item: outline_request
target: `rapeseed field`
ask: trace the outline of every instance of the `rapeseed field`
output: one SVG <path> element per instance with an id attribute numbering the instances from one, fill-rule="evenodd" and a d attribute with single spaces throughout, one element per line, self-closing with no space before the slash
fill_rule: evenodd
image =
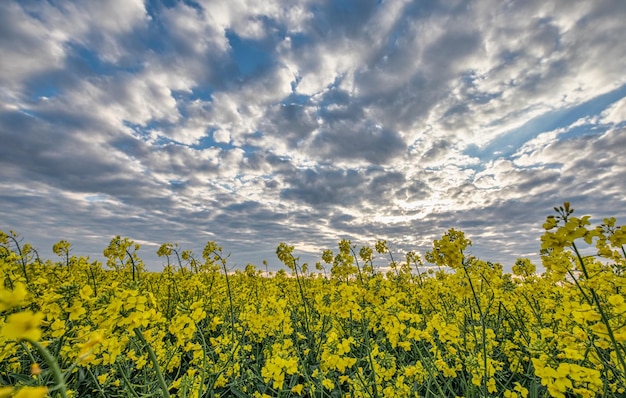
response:
<path id="1" fill-rule="evenodd" d="M 221 247 L 209 241 L 200 256 L 169 242 L 157 251 L 167 265 L 162 272 L 147 272 L 139 254 L 140 247 L 128 238 L 115 237 L 104 251 L 105 264 L 72 255 L 70 242 L 61 241 L 54 245 L 57 261 L 40 259 L 35 249 L 13 232 L 0 234 L 0 397 L 474 397 L 617 397 L 626 395 L 626 228 L 609 217 L 597 226 L 590 226 L 589 217 L 576 217 L 567 202 L 545 221 L 541 247 L 542 274 L 530 260 L 520 258 L 507 274 L 501 265 L 466 255 L 471 242 L 462 231 L 451 229 L 422 257 L 413 251 L 396 260 L 384 241 L 358 248 L 344 239 L 335 250 L 326 250 L 315 267 L 300 263 L 291 245 L 282 243 L 276 253 L 285 269 L 270 274 L 249 264 L 244 270 L 231 271 Z"/>

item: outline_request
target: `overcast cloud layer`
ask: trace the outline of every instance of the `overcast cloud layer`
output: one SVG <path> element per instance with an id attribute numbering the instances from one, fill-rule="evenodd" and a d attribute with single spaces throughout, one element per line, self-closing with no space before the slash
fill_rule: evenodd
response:
<path id="1" fill-rule="evenodd" d="M 305 260 L 313 259 L 345 237 L 362 246 L 385 238 L 397 254 L 410 249 L 423 252 L 450 227 L 463 229 L 474 243 L 472 253 L 485 260 L 502 262 L 508 270 L 518 256 L 537 258 L 542 223 L 553 207 L 568 199 L 579 214 L 591 214 L 595 222 L 611 215 L 626 223 L 626 4 L 623 0 L 563 1 L 456 1 L 348 0 L 338 1 L 244 0 L 152 1 L 130 0 L 100 1 L 0 1 L 0 230 L 14 229 L 48 258 L 52 244 L 62 238 L 72 241 L 75 254 L 99 258 L 113 235 L 127 236 L 143 245 L 140 253 L 151 269 L 161 269 L 163 261 L 154 254 L 161 243 L 174 242 L 199 254 L 207 240 L 214 240 L 232 254 L 231 265 L 268 262 L 277 269 L 274 250 L 282 240 L 294 245 Z"/>

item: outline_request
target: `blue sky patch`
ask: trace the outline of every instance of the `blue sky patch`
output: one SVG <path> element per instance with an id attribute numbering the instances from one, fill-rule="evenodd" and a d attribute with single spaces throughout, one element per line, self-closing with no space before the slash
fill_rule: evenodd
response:
<path id="1" fill-rule="evenodd" d="M 241 76 L 245 78 L 249 77 L 255 74 L 261 73 L 273 64 L 273 60 L 271 54 L 263 48 L 262 42 L 242 38 L 232 31 L 227 31 L 226 36 L 232 51 L 232 56 L 236 63 Z"/>

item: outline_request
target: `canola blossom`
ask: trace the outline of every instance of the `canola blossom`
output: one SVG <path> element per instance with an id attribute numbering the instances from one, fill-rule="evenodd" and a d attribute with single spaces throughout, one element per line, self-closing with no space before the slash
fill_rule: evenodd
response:
<path id="1" fill-rule="evenodd" d="M 588 216 L 577 218 L 567 202 L 546 219 L 541 245 L 542 274 L 529 259 L 519 258 L 507 274 L 502 266 L 466 254 L 471 242 L 460 230 L 450 229 L 423 257 L 412 251 L 396 262 L 385 241 L 359 248 L 344 239 L 335 250 L 325 250 L 314 270 L 299 262 L 294 247 L 282 242 L 275 253 L 286 268 L 272 274 L 249 265 L 243 270 L 231 270 L 219 245 L 209 241 L 200 257 L 169 242 L 157 251 L 167 264 L 161 272 L 148 272 L 140 256 L 140 246 L 128 238 L 115 237 L 104 251 L 107 264 L 72 255 L 70 242 L 61 241 L 52 247 L 60 261 L 42 260 L 29 244 L 21 245 L 17 233 L 0 233 L 0 397 L 392 397 L 618 397 L 626 395 L 626 228 L 607 217 L 599 226 L 591 226 Z"/>

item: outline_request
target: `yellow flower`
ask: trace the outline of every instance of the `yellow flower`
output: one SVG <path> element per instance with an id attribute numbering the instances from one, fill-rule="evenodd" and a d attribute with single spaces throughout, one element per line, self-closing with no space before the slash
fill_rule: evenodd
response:
<path id="1" fill-rule="evenodd" d="M 88 301 L 93 294 L 94 293 L 92 288 L 88 285 L 85 285 L 80 289 L 79 294 L 82 300 L 84 301 Z"/>
<path id="2" fill-rule="evenodd" d="M 337 354 L 342 355 L 350 352 L 350 346 L 354 339 L 353 338 L 347 339 L 344 338 L 341 342 L 337 344 Z"/>
<path id="3" fill-rule="evenodd" d="M 24 302 L 28 293 L 25 286 L 21 283 L 16 283 L 13 290 L 5 290 L 4 288 L 0 288 L 0 312 L 22 305 Z"/>
<path id="4" fill-rule="evenodd" d="M 26 311 L 18 313 L 12 314 L 7 318 L 6 324 L 2 328 L 0 334 L 7 339 L 22 340 L 28 340 L 37 341 L 42 337 L 42 332 L 39 328 L 39 326 L 44 317 L 43 313 L 34 313 L 30 311 Z"/>
<path id="5" fill-rule="evenodd" d="M 220 374 L 214 383 L 214 388 L 218 388 L 223 387 L 228 383 L 228 379 L 225 377 L 223 373 L 221 374 Z M 282 386 L 282 383 L 281 384 Z"/>
<path id="6" fill-rule="evenodd" d="M 487 388 L 490 393 L 494 394 L 497 390 L 495 379 L 492 377 L 490 377 L 487 383 Z"/>
<path id="7" fill-rule="evenodd" d="M 616 314 L 617 313 L 622 313 L 626 312 L 626 304 L 625 300 L 623 296 L 619 294 L 609 296 L 608 301 L 609 303 L 614 306 Z"/>
<path id="8" fill-rule="evenodd" d="M 48 392 L 47 387 L 30 387 L 26 386 L 21 388 L 12 398 L 42 398 L 46 396 Z"/>
<path id="9" fill-rule="evenodd" d="M 106 382 L 108 375 L 108 373 L 104 373 L 104 374 L 97 376 L 97 379 L 100 385 L 104 384 Z"/>
<path id="10" fill-rule="evenodd" d="M 75 301 L 71 307 L 66 310 L 69 314 L 69 320 L 71 321 L 75 320 L 79 320 L 86 312 L 85 308 L 82 305 L 80 301 Z"/>
<path id="11" fill-rule="evenodd" d="M 518 382 L 513 383 L 515 384 L 514 390 L 520 393 L 520 395 L 524 398 L 526 398 L 528 395 L 529 391 Z"/>
<path id="12" fill-rule="evenodd" d="M 322 381 L 322 383 L 323 387 L 329 390 L 331 390 L 334 388 L 334 384 L 333 381 L 327 378 L 324 378 Z"/>
<path id="13" fill-rule="evenodd" d="M 84 361 L 91 361 L 92 357 L 93 348 L 97 345 L 102 342 L 102 335 L 99 333 L 95 333 L 88 341 L 81 345 L 81 350 L 79 354 L 79 360 Z"/>
<path id="14" fill-rule="evenodd" d="M 60 319 L 56 319 L 50 326 L 52 332 L 50 335 L 55 338 L 59 338 L 65 334 L 65 321 L 64 321 Z"/>
<path id="15" fill-rule="evenodd" d="M 42 371 L 38 363 L 33 363 L 31 366 L 31 375 L 36 376 L 42 373 L 40 372 Z"/>
<path id="16" fill-rule="evenodd" d="M 173 382 L 172 383 L 169 388 L 172 389 L 179 389 L 181 384 L 183 380 L 183 378 L 182 377 L 177 379 Z"/>
<path id="17" fill-rule="evenodd" d="M 211 322 L 210 329 L 211 331 L 215 331 L 219 325 L 223 324 L 223 322 L 220 318 L 216 316 L 215 318 L 214 316 Z"/>
<path id="18" fill-rule="evenodd" d="M 295 393 L 299 395 L 302 395 L 302 391 L 304 387 L 302 384 L 298 384 L 291 388 L 291 392 Z"/>

